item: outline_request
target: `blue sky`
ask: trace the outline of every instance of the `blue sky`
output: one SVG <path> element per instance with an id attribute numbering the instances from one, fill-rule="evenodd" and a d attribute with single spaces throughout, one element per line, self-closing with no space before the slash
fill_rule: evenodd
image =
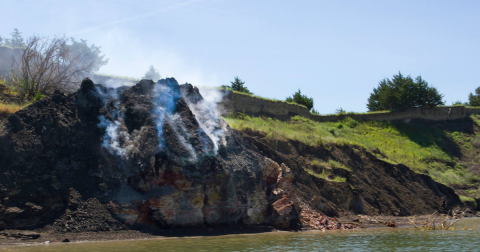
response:
<path id="1" fill-rule="evenodd" d="M 480 24 L 480 1 L 407 1 L 340 1 L 281 1 L 219 0 L 174 0 L 140 1 L 126 0 L 104 1 L 54 1 L 0 0 L 1 19 L 0 34 L 4 37 L 16 27 L 23 32 L 24 37 L 34 34 L 50 36 L 65 35 L 84 39 L 99 46 L 110 60 L 109 64 L 101 69 L 102 73 L 136 77 L 141 77 L 152 63 L 163 76 L 174 77 L 182 83 L 187 82 L 200 86 L 215 86 L 226 84 L 238 75 L 255 94 L 269 98 L 284 99 L 300 88 L 302 92 L 314 98 L 316 109 L 322 113 L 332 113 L 340 107 L 348 111 L 362 112 L 367 110 L 365 104 L 370 93 L 383 77 L 390 77 L 400 71 L 406 75 L 420 75 L 442 93 L 448 105 L 457 100 L 466 101 L 470 92 L 480 85 L 477 77 L 480 55 L 480 35 L 478 31 Z"/>

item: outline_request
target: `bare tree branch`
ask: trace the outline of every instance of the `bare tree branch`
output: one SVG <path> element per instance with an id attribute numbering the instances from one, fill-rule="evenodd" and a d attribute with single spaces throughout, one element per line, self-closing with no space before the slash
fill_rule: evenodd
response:
<path id="1" fill-rule="evenodd" d="M 33 97 L 36 93 L 51 94 L 57 89 L 66 92 L 74 91 L 78 86 L 81 80 L 94 69 L 95 65 L 94 60 L 86 61 L 82 58 L 82 51 L 78 50 L 72 50 L 72 47 L 67 45 L 68 40 L 64 37 L 56 37 L 51 39 L 34 35 L 26 40 L 25 47 L 17 51 L 19 55 L 19 62 L 15 62 L 15 66 L 13 70 L 12 79 L 21 90 L 29 97 Z"/>

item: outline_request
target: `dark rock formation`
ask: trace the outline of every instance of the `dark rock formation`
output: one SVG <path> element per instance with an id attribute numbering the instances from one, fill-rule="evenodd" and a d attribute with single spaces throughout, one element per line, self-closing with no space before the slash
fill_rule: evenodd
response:
<path id="1" fill-rule="evenodd" d="M 178 227 L 232 224 L 268 224 L 274 222 L 273 211 L 266 211 L 273 201 L 269 202 L 263 174 L 265 159 L 237 134 L 233 131 L 204 104 L 198 90 L 189 85 L 179 86 L 175 79 L 160 80 L 157 84 L 146 79 L 129 88 L 111 89 L 96 85 L 86 78 L 78 92 L 68 95 L 57 92 L 51 98 L 36 103 L 2 121 L 0 131 L 0 222 L 0 228 L 33 228 L 50 224 L 56 232 L 119 230 L 124 228 L 123 224 L 134 226 Z M 110 218 L 100 209 L 99 205 L 106 206 L 116 220 Z M 290 226 L 288 216 L 292 211 L 283 211 L 281 217 L 287 219 L 283 226 Z"/>
<path id="2" fill-rule="evenodd" d="M 304 153 L 321 157 L 327 151 L 305 146 L 292 147 L 288 142 L 276 149 L 270 147 L 268 141 L 247 137 L 230 129 L 216 113 L 213 106 L 205 102 L 197 89 L 188 84 L 179 85 L 172 77 L 155 83 L 145 79 L 132 87 L 108 88 L 95 84 L 89 79 L 84 80 L 79 91 L 68 95 L 57 92 L 50 98 L 33 104 L 0 122 L 0 229 L 26 229 L 46 226 L 56 232 L 104 231 L 146 227 L 153 228 L 265 224 L 284 229 L 295 229 L 306 227 L 337 229 L 338 225 L 318 212 L 333 216 L 350 213 L 391 214 L 428 213 L 432 210 L 447 209 L 458 202 L 458 196 L 426 176 L 413 174 L 407 167 L 384 164 L 366 154 L 350 154 L 349 167 L 354 167 L 354 172 L 345 174 L 348 182 L 360 186 L 354 190 L 348 183 L 335 184 L 311 176 L 302 169 Z M 408 191 L 412 192 L 413 203 L 409 203 L 403 194 Z M 418 209 L 413 204 L 422 204 Z"/>

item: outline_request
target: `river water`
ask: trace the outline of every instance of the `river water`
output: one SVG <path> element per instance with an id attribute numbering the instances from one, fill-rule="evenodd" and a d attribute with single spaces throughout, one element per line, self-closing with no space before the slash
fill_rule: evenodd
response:
<path id="1" fill-rule="evenodd" d="M 480 218 L 461 220 L 455 224 L 456 230 L 442 231 L 415 231 L 410 228 L 376 228 L 355 230 L 335 231 L 278 232 L 242 235 L 233 235 L 206 237 L 173 238 L 163 239 L 126 241 L 92 242 L 22 246 L 0 247 L 0 251 L 21 251 L 54 252 L 64 251 L 79 252 L 113 251 L 117 252 L 132 251 L 150 252 L 155 251 L 285 251 L 480 251 Z"/>

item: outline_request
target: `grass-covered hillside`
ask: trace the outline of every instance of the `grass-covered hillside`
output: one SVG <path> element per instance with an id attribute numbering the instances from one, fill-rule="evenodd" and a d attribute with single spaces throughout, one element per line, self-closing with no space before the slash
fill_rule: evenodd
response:
<path id="1" fill-rule="evenodd" d="M 239 130 L 249 129 L 267 133 L 267 138 L 280 139 L 291 139 L 300 141 L 312 146 L 333 143 L 340 145 L 352 145 L 363 146 L 382 159 L 392 163 L 402 163 L 408 166 L 416 172 L 430 175 L 437 181 L 454 187 L 458 193 L 464 195 L 463 200 L 480 196 L 480 179 L 479 175 L 480 147 L 480 138 L 471 132 L 467 134 L 464 130 L 458 131 L 427 124 L 414 124 L 368 121 L 370 122 L 361 122 L 348 118 L 340 122 L 316 122 L 298 116 L 294 117 L 288 122 L 284 122 L 269 118 L 243 116 L 227 116 L 226 120 L 230 127 Z"/>

